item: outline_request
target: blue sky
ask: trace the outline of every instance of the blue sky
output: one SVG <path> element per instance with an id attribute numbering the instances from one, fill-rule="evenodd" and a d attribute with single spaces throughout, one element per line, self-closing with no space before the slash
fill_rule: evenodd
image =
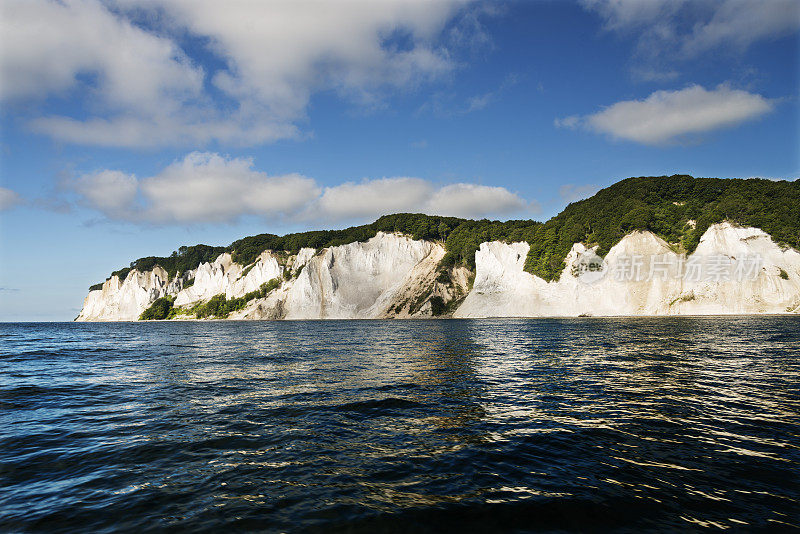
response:
<path id="1" fill-rule="evenodd" d="M 140 256 L 168 254 L 183 244 L 225 244 L 246 235 L 338 227 L 368 222 L 385 212 L 410 211 L 474 217 L 548 219 L 570 202 L 628 176 L 687 173 L 695 176 L 797 178 L 800 173 L 800 77 L 800 4 L 795 1 L 589 0 L 581 2 L 358 1 L 240 2 L 188 1 L 91 1 L 1 0 L 0 25 L 0 320 L 72 320 L 77 314 L 88 286 Z"/>

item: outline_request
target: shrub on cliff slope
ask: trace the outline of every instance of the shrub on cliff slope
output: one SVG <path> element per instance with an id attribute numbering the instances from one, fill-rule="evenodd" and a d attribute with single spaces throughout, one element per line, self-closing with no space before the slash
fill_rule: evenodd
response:
<path id="1" fill-rule="evenodd" d="M 168 318 L 173 308 L 174 298 L 173 296 L 167 296 L 156 299 L 149 308 L 148 308 L 140 315 L 139 320 L 162 320 Z"/>
<path id="2" fill-rule="evenodd" d="M 275 278 L 264 283 L 256 290 L 243 295 L 242 297 L 227 299 L 224 294 L 215 295 L 205 303 L 196 306 L 190 310 L 198 318 L 214 317 L 219 318 L 226 318 L 232 312 L 244 309 L 250 301 L 259 298 L 263 298 L 281 285 L 281 279 Z"/>

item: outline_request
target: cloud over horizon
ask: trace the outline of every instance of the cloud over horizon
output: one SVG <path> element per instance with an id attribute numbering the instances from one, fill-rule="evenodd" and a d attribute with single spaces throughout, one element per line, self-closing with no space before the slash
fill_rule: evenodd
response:
<path id="1" fill-rule="evenodd" d="M 756 119 L 774 110 L 774 102 L 760 95 L 734 89 L 727 84 L 722 84 L 710 91 L 697 84 L 675 91 L 660 90 L 643 99 L 617 102 L 593 114 L 582 116 L 571 116 L 554 120 L 554 124 L 559 128 L 581 129 L 609 135 L 613 138 L 626 140 L 647 145 L 662 145 L 671 143 L 687 136 L 735 126 L 743 122 Z"/>
<path id="2" fill-rule="evenodd" d="M 81 175 L 68 182 L 68 188 L 77 195 L 79 203 L 102 214 L 110 220 L 149 224 L 175 224 L 232 223 L 244 216 L 259 216 L 269 220 L 283 220 L 324 223 L 359 220 L 400 212 L 411 212 L 475 218 L 535 211 L 539 206 L 504 188 L 468 183 L 453 183 L 441 186 L 420 178 L 410 177 L 391 177 L 349 182 L 324 188 L 313 179 L 296 173 L 273 176 L 254 169 L 252 158 L 228 158 L 215 153 L 192 152 L 153 176 L 142 178 L 116 170 L 107 169 Z"/>
<path id="3" fill-rule="evenodd" d="M 346 100 L 366 106 L 379 105 L 385 93 L 394 90 L 412 90 L 421 84 L 446 76 L 458 66 L 451 49 L 466 45 L 470 35 L 485 39 L 472 16 L 456 40 L 448 40 L 443 29 L 457 22 L 469 0 L 443 0 L 432 2 L 389 0 L 367 4 L 359 2 L 315 3 L 311 10 L 307 2 L 263 2 L 200 0 L 118 0 L 107 2 L 92 0 L 5 0 L 0 6 L 0 98 L 8 107 L 52 98 L 85 95 L 69 113 L 47 113 L 27 118 L 30 130 L 66 143 L 121 147 L 148 147 L 166 145 L 203 145 L 213 142 L 250 146 L 301 136 L 297 124 L 305 119 L 312 94 L 330 90 Z M 215 58 L 214 68 L 196 58 L 205 53 Z M 200 51 L 184 44 L 188 38 L 202 44 Z"/>

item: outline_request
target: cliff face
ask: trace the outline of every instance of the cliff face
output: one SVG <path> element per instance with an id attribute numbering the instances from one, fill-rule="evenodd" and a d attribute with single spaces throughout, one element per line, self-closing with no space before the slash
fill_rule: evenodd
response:
<path id="1" fill-rule="evenodd" d="M 439 261 L 444 254 L 444 249 L 439 245 L 424 241 L 415 241 L 407 238 L 389 234 L 381 234 L 365 243 L 355 243 L 326 249 L 309 261 L 288 290 L 284 303 L 285 317 L 291 319 L 335 318 L 372 318 L 382 316 L 392 307 L 397 305 L 396 298 L 403 288 L 416 283 L 415 272 L 420 270 L 434 272 Z"/>
<path id="2" fill-rule="evenodd" d="M 223 293 L 227 299 L 241 297 L 273 279 L 281 279 L 281 285 L 264 298 L 253 299 L 244 309 L 231 314 L 230 319 L 304 319 L 410 317 L 431 315 L 430 296 L 439 296 L 448 301 L 465 293 L 468 277 L 463 269 L 453 271 L 453 281 L 446 283 L 436 282 L 437 267 L 445 252 L 441 245 L 426 241 L 420 241 L 393 234 L 380 233 L 368 241 L 327 248 L 318 251 L 308 248 L 301 249 L 297 255 L 280 256 L 270 251 L 263 252 L 252 265 L 242 266 L 232 261 L 230 254 L 222 254 L 214 262 L 201 264 L 195 271 L 186 274 L 183 278 L 195 278 L 192 285 L 182 289 L 182 284 L 167 284 L 167 274 L 161 267 L 143 274 L 133 269 L 123 283 L 116 276 L 106 281 L 102 290 L 90 291 L 77 321 L 120 321 L 135 320 L 157 298 L 169 295 L 175 296 L 175 306 L 189 307 Z"/>
<path id="3" fill-rule="evenodd" d="M 477 253 L 474 286 L 469 290 L 470 273 L 465 268 L 451 269 L 443 280 L 437 266 L 446 252 L 440 244 L 383 233 L 367 241 L 317 250 L 303 248 L 295 257 L 266 250 L 252 265 L 242 267 L 225 254 L 170 282 L 165 271 L 159 267 L 147 272 L 131 271 L 123 282 L 114 276 L 86 297 L 78 321 L 135 320 L 157 298 L 172 294 L 176 306 L 190 307 L 223 293 L 229 299 L 243 296 L 271 280 L 280 279 L 280 285 L 264 297 L 251 300 L 244 309 L 231 313 L 230 319 L 303 319 L 423 317 L 442 312 L 441 303 L 451 303 L 444 312 L 461 317 L 617 315 L 669 315 L 800 312 L 800 252 L 779 247 L 766 233 L 754 228 L 741 228 L 726 223 L 710 226 L 694 253 L 686 258 L 674 252 L 668 244 L 650 232 L 635 232 L 625 237 L 602 259 L 581 243 L 573 245 L 560 280 L 550 283 L 522 270 L 530 246 L 526 243 L 483 243 Z M 194 285 L 184 288 L 184 282 L 193 277 Z M 440 310 L 433 309 L 438 299 Z"/>
<path id="4" fill-rule="evenodd" d="M 232 261 L 230 254 L 222 254 L 212 263 L 203 263 L 192 273 L 194 277 L 194 284 L 176 293 L 175 306 L 183 306 L 207 300 L 216 295 L 223 294 L 228 298 L 240 297 L 259 288 L 260 285 L 272 279 L 282 277 L 283 269 L 277 257 L 271 251 L 264 251 L 252 266 L 242 266 Z"/>
<path id="5" fill-rule="evenodd" d="M 107 321 L 136 320 L 142 312 L 155 300 L 172 292 L 177 292 L 180 288 L 180 283 L 170 284 L 165 270 L 157 266 L 152 271 L 142 272 L 132 270 L 122 282 L 118 276 L 113 276 L 104 283 L 101 290 L 90 291 L 84 302 L 78 321 Z"/>
<path id="6" fill-rule="evenodd" d="M 559 281 L 549 283 L 522 270 L 529 247 L 526 243 L 507 244 L 496 242 L 482 244 L 476 256 L 476 276 L 473 289 L 455 313 L 456 317 L 554 316 L 600 315 L 605 316 L 735 314 L 747 314 L 800 312 L 800 253 L 792 249 L 781 249 L 765 232 L 752 228 L 738 228 L 726 223 L 712 225 L 705 233 L 694 253 L 688 257 L 675 254 L 666 242 L 649 232 L 636 232 L 624 237 L 602 260 L 580 243 L 573 246 Z"/>

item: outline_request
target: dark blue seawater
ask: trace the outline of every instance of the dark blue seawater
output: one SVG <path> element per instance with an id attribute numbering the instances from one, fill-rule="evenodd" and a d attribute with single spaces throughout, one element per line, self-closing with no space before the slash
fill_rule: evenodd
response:
<path id="1" fill-rule="evenodd" d="M 524 320 L 226 322 L 0 325 L 0 530 L 62 532 L 226 531 L 361 532 L 688 531 L 729 527 L 746 532 L 792 530 L 800 526 L 800 317 L 723 318 Z"/>

